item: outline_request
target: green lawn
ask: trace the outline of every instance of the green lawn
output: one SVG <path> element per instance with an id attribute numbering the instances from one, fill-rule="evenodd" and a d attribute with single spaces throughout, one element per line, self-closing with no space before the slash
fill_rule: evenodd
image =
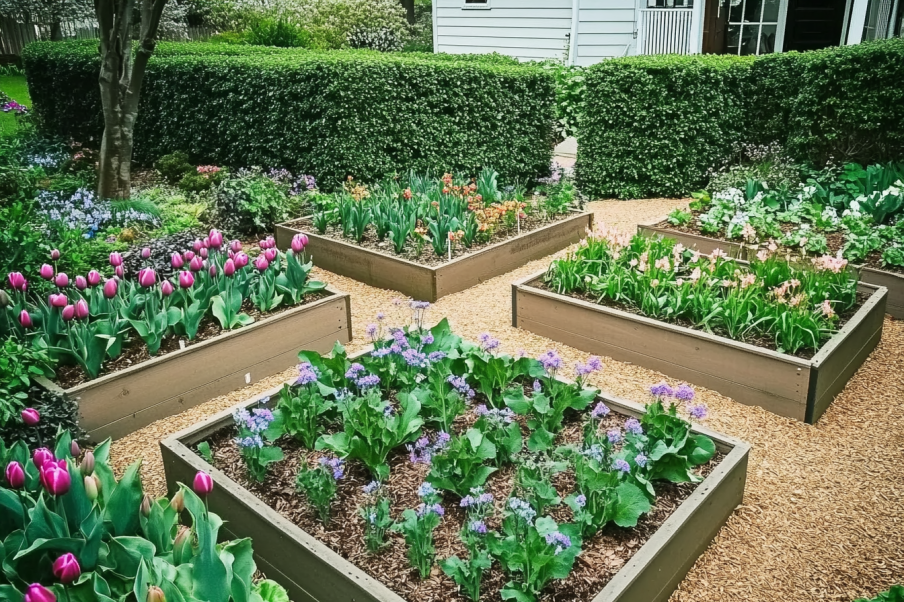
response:
<path id="1" fill-rule="evenodd" d="M 0 89 L 14 100 L 31 108 L 31 101 L 29 96 L 25 78 L 24 76 L 0 76 Z M 0 112 L 0 136 L 12 135 L 17 130 L 17 125 L 15 117 L 12 113 L 6 113 Z"/>

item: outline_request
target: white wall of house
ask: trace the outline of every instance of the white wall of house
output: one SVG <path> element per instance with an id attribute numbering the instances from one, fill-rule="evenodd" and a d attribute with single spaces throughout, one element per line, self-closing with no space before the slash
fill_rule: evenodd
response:
<path id="1" fill-rule="evenodd" d="M 579 4 L 579 17 L 577 25 L 577 42 L 573 59 L 574 64 L 581 66 L 588 66 L 604 59 L 636 54 L 635 21 L 635 0 L 581 0 Z"/>

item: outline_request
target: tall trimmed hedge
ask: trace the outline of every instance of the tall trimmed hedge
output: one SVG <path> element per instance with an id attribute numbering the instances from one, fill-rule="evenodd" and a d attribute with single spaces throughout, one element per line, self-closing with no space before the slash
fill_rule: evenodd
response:
<path id="1" fill-rule="evenodd" d="M 539 67 L 520 64 L 506 57 L 468 57 L 392 54 L 363 51 L 316 52 L 300 50 L 190 43 L 162 43 L 149 63 L 135 133 L 135 160 L 146 164 L 174 150 L 187 151 L 196 162 L 235 166 L 276 166 L 316 175 L 323 186 L 334 186 L 350 175 L 366 181 L 399 171 L 448 169 L 473 173 L 485 166 L 494 167 L 505 181 L 525 180 L 547 175 L 552 153 L 555 93 L 553 76 Z M 39 122 L 50 133 L 83 141 L 99 138 L 102 125 L 97 79 L 99 64 L 96 42 L 50 42 L 28 45 L 23 55 L 30 92 Z"/>
<path id="2" fill-rule="evenodd" d="M 726 158 L 734 142 L 780 143 L 793 159 L 823 165 L 827 160 L 869 162 L 902 159 L 904 149 L 904 39 L 894 39 L 804 53 L 791 52 L 754 58 L 727 56 L 640 56 L 602 62 L 586 70 L 585 112 L 579 128 L 577 178 L 584 192 L 593 196 L 614 196 L 625 198 L 684 195 L 705 184 L 706 171 Z"/>

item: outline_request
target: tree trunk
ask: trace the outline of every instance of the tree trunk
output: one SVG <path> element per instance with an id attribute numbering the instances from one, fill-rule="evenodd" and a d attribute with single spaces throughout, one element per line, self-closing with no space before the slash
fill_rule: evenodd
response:
<path id="1" fill-rule="evenodd" d="M 406 18 L 409 24 L 412 25 L 415 23 L 415 9 L 414 0 L 401 0 L 401 5 L 405 8 L 406 12 Z"/>
<path id="2" fill-rule="evenodd" d="M 61 23 L 59 21 L 55 21 L 50 24 L 50 29 L 51 41 L 62 41 L 63 39 Z"/>
<path id="3" fill-rule="evenodd" d="M 130 195 L 130 175 L 132 148 L 132 133 L 123 124 L 105 125 L 104 134 L 102 138 L 99 160 L 98 194 L 102 199 L 128 199 Z"/>

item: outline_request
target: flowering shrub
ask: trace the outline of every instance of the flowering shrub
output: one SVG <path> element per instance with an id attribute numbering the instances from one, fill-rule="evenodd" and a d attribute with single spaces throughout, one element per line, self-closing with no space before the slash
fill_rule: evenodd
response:
<path id="1" fill-rule="evenodd" d="M 73 230 L 82 230 L 84 238 L 93 238 L 97 232 L 111 226 L 123 226 L 135 223 L 154 225 L 159 224 L 159 216 L 152 205 L 143 207 L 143 212 L 132 207 L 120 208 L 116 202 L 98 200 L 94 192 L 81 188 L 71 195 L 64 192 L 43 191 L 37 195 L 37 216 L 46 222 L 54 222 L 62 227 Z"/>
<path id="2" fill-rule="evenodd" d="M 266 173 L 257 168 L 239 170 L 234 176 L 223 181 L 214 192 L 212 218 L 217 225 L 227 230 L 245 233 L 253 233 L 272 230 L 273 224 L 283 221 L 302 204 L 300 194 L 316 188 L 316 184 L 312 176 L 302 175 L 296 178 L 286 170 L 271 170 Z"/>
<path id="3" fill-rule="evenodd" d="M 762 337 L 771 340 L 781 352 L 816 351 L 834 331 L 839 315 L 851 309 L 856 305 L 856 279 L 846 270 L 847 260 L 829 256 L 813 258 L 810 262 L 792 262 L 777 255 L 774 243 L 761 251 L 749 266 L 738 264 L 718 250 L 708 255 L 686 249 L 672 240 L 631 237 L 605 227 L 600 227 L 585 238 L 567 258 L 554 261 L 545 275 L 545 282 L 557 292 L 589 295 L 598 301 L 627 305 L 650 317 L 672 322 L 679 321 L 741 341 Z"/>

